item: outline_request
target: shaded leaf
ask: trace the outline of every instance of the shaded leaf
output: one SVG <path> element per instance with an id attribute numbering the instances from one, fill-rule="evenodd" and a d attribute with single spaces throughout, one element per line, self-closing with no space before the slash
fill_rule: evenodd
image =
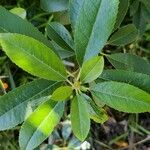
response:
<path id="1" fill-rule="evenodd" d="M 147 11 L 146 6 L 142 5 L 142 13 L 144 18 L 147 24 L 148 23 L 150 22 L 150 10 L 148 10 Z"/>
<path id="2" fill-rule="evenodd" d="M 93 102 L 95 101 L 91 101 L 93 100 L 88 96 L 84 94 L 84 98 L 85 97 L 87 101 L 89 114 L 91 119 L 97 123 L 98 123 L 102 124 L 108 120 L 108 116 L 103 108 L 98 106 Z"/>
<path id="3" fill-rule="evenodd" d="M 40 31 L 29 22 L 28 21 L 23 19 L 18 16 L 11 13 L 4 8 L 5 7 L 0 6 L 0 30 L 1 32 L 5 32 L 18 33 L 26 35 L 34 38 L 41 42 L 42 42 L 49 47 L 52 48 L 52 45 L 50 43 L 44 36 Z"/>
<path id="4" fill-rule="evenodd" d="M 47 33 L 48 37 L 52 39 L 54 41 L 61 47 L 64 49 L 69 50 L 69 51 L 74 49 L 74 43 L 72 38 L 70 34 L 66 28 L 61 24 L 57 22 L 51 22 L 47 27 Z"/>
<path id="5" fill-rule="evenodd" d="M 54 12 L 63 11 L 68 9 L 68 6 L 69 0 L 40 0 L 41 8 L 46 11 L 50 12 Z"/>
<path id="6" fill-rule="evenodd" d="M 115 53 L 117 54 L 107 55 L 107 58 L 116 69 L 119 69 L 131 71 L 142 73 L 150 75 L 150 63 L 147 61 L 138 56 L 127 53 Z"/>
<path id="7" fill-rule="evenodd" d="M 60 47 L 56 42 L 52 41 L 51 42 L 51 43 L 56 51 L 57 51 L 58 55 L 63 59 L 68 58 L 75 55 L 76 54 L 72 51 L 66 50 Z"/>
<path id="8" fill-rule="evenodd" d="M 81 140 L 82 141 L 84 141 L 88 134 L 90 129 L 90 117 L 88 111 L 88 106 L 84 97 L 80 95 L 77 95 L 71 102 L 71 120 L 73 132 L 77 138 Z"/>
<path id="9" fill-rule="evenodd" d="M 119 0 L 119 5 L 117 17 L 115 25 L 114 30 L 118 28 L 121 24 L 123 20 L 124 19 L 126 14 L 128 10 L 129 4 L 129 0 Z"/>
<path id="10" fill-rule="evenodd" d="M 68 11 L 66 10 L 67 11 L 57 12 L 53 13 L 54 19 L 54 21 L 58 22 L 64 25 L 69 25 L 70 23 Z"/>
<path id="11" fill-rule="evenodd" d="M 133 16 L 133 22 L 138 30 L 139 36 L 139 37 L 143 35 L 145 31 L 146 26 L 146 22 L 143 12 L 144 6 L 143 8 L 142 4 L 139 4 L 138 10 L 137 11 Z"/>
<path id="12" fill-rule="evenodd" d="M 133 16 L 138 10 L 140 2 L 136 0 L 135 0 L 131 3 L 130 8 L 130 15 Z"/>
<path id="13" fill-rule="evenodd" d="M 131 43 L 136 40 L 136 39 L 138 36 L 138 31 L 134 25 L 133 24 L 129 24 L 127 25 L 122 27 L 116 32 L 112 35 L 108 43 L 112 45 L 115 45 L 120 46 L 125 45 Z"/>
<path id="14" fill-rule="evenodd" d="M 128 84 L 111 81 L 112 82 L 107 82 L 99 83 L 91 88 L 92 92 L 92 94 L 99 98 L 99 99 L 107 105 L 117 110 L 124 112 L 132 113 L 136 113 L 149 112 L 150 110 L 150 94 L 149 94 L 142 90 L 138 88 Z"/>
<path id="15" fill-rule="evenodd" d="M 145 74 L 129 71 L 121 70 L 104 70 L 102 74 L 101 74 L 99 78 L 102 79 L 109 81 L 113 81 L 124 82 L 135 86 L 141 88 L 141 89 L 146 91 L 146 92 L 150 93 L 150 76 Z"/>
<path id="16" fill-rule="evenodd" d="M 146 9 L 150 12 L 150 5 L 149 0 L 138 0 L 145 5 Z"/>

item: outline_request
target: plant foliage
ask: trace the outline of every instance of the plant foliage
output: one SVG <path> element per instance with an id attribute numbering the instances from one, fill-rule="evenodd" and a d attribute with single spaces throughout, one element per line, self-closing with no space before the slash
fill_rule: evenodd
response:
<path id="1" fill-rule="evenodd" d="M 86 139 L 89 133 L 91 119 L 98 123 L 103 123 L 108 120 L 108 116 L 105 110 L 105 105 L 123 112 L 132 113 L 150 112 L 150 63 L 146 60 L 133 54 L 125 53 L 106 54 L 102 52 L 108 44 L 122 47 L 131 43 L 139 39 L 142 35 L 145 25 L 148 20 L 149 16 L 143 14 L 148 14 L 150 9 L 148 0 L 139 1 L 133 0 L 131 4 L 128 0 L 41 0 L 41 7 L 46 11 L 51 13 L 63 11 L 68 11 L 70 18 L 71 26 L 69 25 L 71 31 L 66 28 L 59 22 L 48 22 L 46 29 L 46 37 L 35 27 L 24 18 L 26 17 L 21 18 L 18 13 L 22 13 L 22 9 L 10 11 L 0 6 L 0 44 L 2 49 L 12 62 L 27 72 L 36 77 L 41 78 L 19 87 L 0 97 L 0 130 L 4 130 L 12 128 L 23 122 L 20 132 L 19 139 L 20 146 L 22 150 L 30 150 L 35 148 L 41 144 L 52 132 L 63 116 L 65 106 L 69 104 L 72 127 L 75 136 L 82 141 Z M 121 24 L 128 11 L 130 5 L 130 12 L 133 17 L 133 22 L 124 26 Z M 105 70 L 105 63 L 109 61 L 115 69 Z"/>

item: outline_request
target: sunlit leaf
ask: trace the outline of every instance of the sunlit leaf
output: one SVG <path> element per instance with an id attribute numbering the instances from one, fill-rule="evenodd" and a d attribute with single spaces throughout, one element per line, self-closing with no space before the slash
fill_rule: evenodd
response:
<path id="1" fill-rule="evenodd" d="M 71 95 L 73 90 L 71 86 L 62 86 L 58 88 L 57 88 L 53 93 L 51 97 L 52 100 L 59 101 L 67 100 L 67 97 L 68 99 Z"/>
<path id="2" fill-rule="evenodd" d="M 49 100 L 43 104 L 36 109 L 27 119 L 22 126 L 20 132 L 19 138 L 19 142 L 21 149 L 26 150 L 30 150 L 35 148 L 39 145 L 51 134 L 54 129 L 54 128 L 59 122 L 63 114 L 64 108 L 64 103 L 60 102 L 55 102 L 51 100 Z"/>
<path id="3" fill-rule="evenodd" d="M 0 43 L 3 49 L 6 53 L 9 58 L 16 64 L 23 69 L 31 74 L 45 79 L 58 81 L 65 80 L 67 75 L 64 67 L 63 64 L 54 52 L 49 48 L 43 44 L 36 40 L 30 37 L 24 36 L 25 35 L 7 33 L 3 33 L 1 34 L 0 35 Z"/>
<path id="4" fill-rule="evenodd" d="M 102 56 L 97 56 L 95 57 L 94 57 L 90 59 L 84 63 L 83 64 L 82 69 L 81 67 L 81 72 L 80 76 L 81 82 L 86 83 L 90 82 L 94 80 L 102 73 L 104 66 L 104 60 Z"/>
<path id="5" fill-rule="evenodd" d="M 38 79 L 26 85 L 21 86 L 8 93 L 9 94 L 0 97 L 0 130 L 4 130 L 9 129 L 23 122 L 32 112 L 32 103 L 35 103 L 34 100 L 38 99 L 44 96 L 49 96 L 54 90 L 56 88 L 60 85 L 59 84 L 55 82 L 49 81 L 42 79 Z M 36 101 L 36 105 L 38 106 L 38 104 Z"/>

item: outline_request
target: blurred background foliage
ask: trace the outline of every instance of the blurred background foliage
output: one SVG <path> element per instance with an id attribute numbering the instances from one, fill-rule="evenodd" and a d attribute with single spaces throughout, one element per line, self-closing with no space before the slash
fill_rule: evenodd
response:
<path id="1" fill-rule="evenodd" d="M 51 150 L 62 149 L 66 150 L 81 149 L 103 150 L 107 149 L 114 150 L 120 149 L 121 150 L 131 149 L 138 150 L 150 150 L 150 113 L 138 114 L 131 114 L 121 113 L 110 108 L 106 108 L 108 113 L 110 117 L 108 121 L 102 125 L 98 124 L 92 122 L 91 131 L 86 141 L 82 143 L 76 139 L 73 135 L 71 130 L 71 126 L 69 116 L 67 120 L 61 122 L 51 136 L 37 149 L 42 150 Z M 121 26 L 125 25 L 129 23 L 134 23 L 138 31 L 138 40 L 124 46 L 116 46 L 108 45 L 104 48 L 104 52 L 110 54 L 121 52 L 126 52 L 138 55 L 149 61 L 150 55 L 150 0 L 131 0 L 130 5 L 124 20 L 121 25 Z M 52 12 L 53 10 L 44 4 L 44 0 L 41 0 L 41 5 L 39 0 L 0 0 L 0 5 L 4 6 L 6 9 L 10 10 L 18 7 L 23 9 L 18 12 L 15 10 L 11 11 L 19 15 L 22 13 L 24 17 L 45 34 L 45 28 L 49 22 L 54 21 L 61 22 L 71 33 L 71 28 L 69 20 L 68 14 L 64 6 L 61 12 L 59 12 L 59 6 L 58 8 L 58 12 Z M 0 95 L 13 89 L 34 79 L 34 77 L 25 72 L 20 69 L 8 59 L 2 51 L 0 51 L 0 86 L 2 87 L 0 91 Z M 19 126 L 11 130 L 0 132 L 0 150 L 19 150 L 18 141 L 18 131 L 20 127 Z M 106 59 L 106 68 L 113 68 Z"/>

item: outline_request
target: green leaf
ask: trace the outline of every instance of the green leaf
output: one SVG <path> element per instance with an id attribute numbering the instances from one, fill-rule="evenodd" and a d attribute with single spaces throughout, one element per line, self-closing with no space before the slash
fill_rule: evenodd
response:
<path id="1" fill-rule="evenodd" d="M 67 10 L 66 11 L 58 12 L 53 13 L 53 15 L 54 21 L 58 22 L 64 25 L 70 25 L 69 14 Z"/>
<path id="2" fill-rule="evenodd" d="M 142 73 L 150 75 L 150 63 L 147 61 L 138 56 L 127 53 L 115 53 L 117 54 L 107 55 L 107 58 L 113 66 L 117 69 L 119 69 L 131 71 Z"/>
<path id="3" fill-rule="evenodd" d="M 73 90 L 71 86 L 62 86 L 58 88 L 53 92 L 51 99 L 57 101 L 63 101 L 68 99 L 71 95 Z"/>
<path id="4" fill-rule="evenodd" d="M 81 82 L 86 83 L 90 82 L 94 80 L 102 73 L 104 66 L 104 60 L 102 56 L 96 56 L 90 59 L 84 63 L 83 64 L 82 69 L 81 67 L 81 72 L 80 76 Z"/>
<path id="5" fill-rule="evenodd" d="M 88 111 L 88 106 L 84 97 L 85 96 L 78 95 L 72 100 L 71 105 L 71 120 L 73 132 L 77 138 L 81 140 L 82 141 L 84 141 L 88 134 L 90 129 L 90 117 Z"/>
<path id="6" fill-rule="evenodd" d="M 101 108 L 105 106 L 105 103 L 103 102 L 97 97 L 93 95 L 92 96 L 92 97 L 96 105 Z"/>
<path id="7" fill-rule="evenodd" d="M 122 22 L 125 17 L 128 10 L 129 4 L 129 0 L 119 0 L 119 5 L 117 17 L 114 29 L 115 30 L 120 26 Z"/>
<path id="8" fill-rule="evenodd" d="M 41 42 L 42 42 L 53 50 L 62 58 L 64 58 L 64 55 L 66 56 L 65 57 L 68 57 L 68 55 L 66 55 L 62 51 L 60 52 L 54 45 L 53 47 L 53 43 L 46 38 L 45 37 L 41 32 L 40 33 L 36 27 L 35 27 L 29 22 L 11 13 L 4 8 L 0 6 L 0 33 L 6 33 L 10 32 L 13 33 L 17 33 L 25 35 L 32 37 Z"/>
<path id="9" fill-rule="evenodd" d="M 89 112 L 90 110 L 89 114 L 90 112 L 90 117 L 94 122 L 102 124 L 106 122 L 108 119 L 108 117 L 105 111 L 103 111 L 105 110 L 100 107 L 96 107 L 96 111 L 97 110 L 96 112 L 92 107 L 89 107 Z"/>
<path id="10" fill-rule="evenodd" d="M 111 45 L 121 46 L 124 45 L 131 43 L 137 39 L 138 35 L 138 31 L 134 25 L 133 24 L 129 24 L 127 25 L 122 27 L 116 32 L 112 35 L 108 43 Z"/>
<path id="11" fill-rule="evenodd" d="M 56 88 L 60 85 L 59 84 L 55 82 L 49 81 L 42 79 L 38 79 L 26 85 L 21 86 L 17 88 L 5 95 L 1 97 L 0 98 L 0 130 L 4 130 L 9 129 L 23 122 L 25 118 L 27 118 L 32 112 L 32 104 L 34 101 L 35 100 L 44 96 L 47 96 L 51 94 L 54 90 Z"/>
<path id="12" fill-rule="evenodd" d="M 16 34 L 7 33 L 4 33 L 0 34 L 0 43 L 3 49 L 6 53 L 9 58 L 20 67 L 26 71 L 36 76 L 50 80 L 54 80 L 59 81 L 65 80 L 67 76 L 66 73 L 65 69 L 62 63 L 54 52 L 49 48 L 43 44 L 33 38 L 22 35 Z"/>
<path id="13" fill-rule="evenodd" d="M 26 20 L 23 19 L 18 16 L 11 13 L 4 8 L 5 7 L 0 6 L 0 30 L 1 32 L 5 32 L 18 33 L 26 35 L 34 38 L 41 42 L 42 42 L 49 47 L 52 48 L 52 45 L 50 43 L 41 32 L 40 33 L 36 27 L 35 27 L 30 23 Z"/>
<path id="14" fill-rule="evenodd" d="M 99 78 L 102 79 L 109 81 L 115 81 L 128 83 L 137 87 L 138 87 L 147 92 L 150 93 L 150 76 L 145 74 L 134 72 L 122 70 L 115 70 L 111 69 L 113 70 L 104 70 L 102 74 L 101 74 Z"/>
<path id="15" fill-rule="evenodd" d="M 149 94 L 142 90 L 138 88 L 128 84 L 111 81 L 112 82 L 107 82 L 99 83 L 91 88 L 92 92 L 92 94 L 99 98 L 99 99 L 107 105 L 117 110 L 124 112 L 132 113 L 136 113 L 149 112 L 150 110 L 150 94 Z"/>
<path id="16" fill-rule="evenodd" d="M 16 7 L 12 9 L 11 8 L 10 12 L 16 15 L 17 15 L 23 19 L 25 19 L 27 14 L 26 15 L 26 10 L 20 7 Z"/>
<path id="17" fill-rule="evenodd" d="M 69 0 L 40 0 L 41 6 L 42 9 L 49 12 L 54 12 L 63 11 L 68 9 L 68 6 Z"/>
<path id="18" fill-rule="evenodd" d="M 130 15 L 133 16 L 138 10 L 140 2 L 136 0 L 135 0 L 131 3 L 130 8 Z"/>
<path id="19" fill-rule="evenodd" d="M 84 98 L 85 97 L 87 101 L 89 114 L 91 119 L 97 123 L 98 123 L 102 124 L 108 120 L 108 116 L 103 108 L 96 105 L 92 99 L 88 96 L 84 94 Z"/>
<path id="20" fill-rule="evenodd" d="M 22 150 L 30 150 L 35 148 L 41 144 L 52 132 L 54 129 L 54 128 L 59 122 L 63 114 L 64 108 L 64 103 L 60 102 L 55 102 L 51 100 L 49 100 L 43 104 L 36 109 L 34 113 L 29 116 L 22 126 L 20 132 L 19 139 L 19 143 Z"/>
<path id="21" fill-rule="evenodd" d="M 61 47 L 64 49 L 68 50 L 70 51 L 74 49 L 74 43 L 72 38 L 70 34 L 66 28 L 61 24 L 57 22 L 51 22 L 47 27 L 47 33 L 48 37 L 52 39 L 54 41 Z"/>
<path id="22" fill-rule="evenodd" d="M 69 6 L 69 11 L 71 24 L 73 29 L 75 29 L 76 22 L 80 13 L 84 0 L 70 0 L 69 3 L 70 1 Z"/>
<path id="23" fill-rule="evenodd" d="M 144 34 L 146 26 L 146 22 L 143 12 L 144 6 L 143 8 L 142 4 L 139 4 L 138 10 L 137 11 L 133 16 L 133 22 L 138 30 L 139 36 L 142 36 Z"/>
<path id="24" fill-rule="evenodd" d="M 97 106 L 93 109 L 90 105 L 89 108 L 90 113 L 89 111 L 90 114 L 90 117 L 94 122 L 102 124 L 106 122 L 108 120 L 108 116 L 103 108 Z"/>
<path id="25" fill-rule="evenodd" d="M 138 0 L 145 5 L 146 9 L 150 12 L 150 5 L 149 0 Z"/>
<path id="26" fill-rule="evenodd" d="M 56 42 L 52 41 L 51 42 L 51 43 L 56 51 L 57 51 L 58 54 L 61 58 L 62 59 L 68 58 L 75 55 L 76 54 L 72 51 L 69 51 L 64 49 L 57 44 Z"/>
<path id="27" fill-rule="evenodd" d="M 144 18 L 147 23 L 150 23 L 150 10 L 147 10 L 145 5 L 140 6 L 142 7 L 142 13 Z"/>
<path id="28" fill-rule="evenodd" d="M 108 38 L 110 35 L 114 27 L 115 21 L 117 16 L 119 0 L 93 0 L 94 1 L 88 0 L 84 0 L 82 7 L 82 9 L 80 9 L 79 15 L 76 22 L 75 29 L 75 37 L 74 35 L 75 42 L 75 46 L 77 59 L 80 65 L 85 61 L 97 55 L 102 49 L 106 43 Z"/>

